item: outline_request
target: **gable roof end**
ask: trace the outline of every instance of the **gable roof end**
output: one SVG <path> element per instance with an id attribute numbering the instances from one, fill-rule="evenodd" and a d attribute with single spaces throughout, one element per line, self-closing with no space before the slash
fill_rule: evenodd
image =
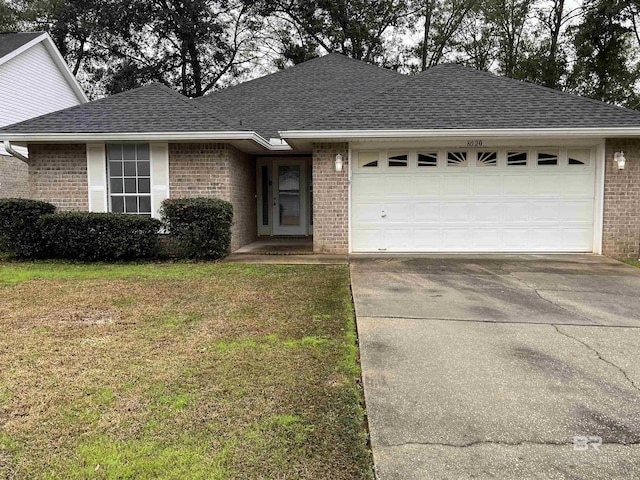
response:
<path id="1" fill-rule="evenodd" d="M 8 33 L 0 33 L 0 65 L 4 64 L 35 45 L 42 43 L 45 47 L 47 51 L 78 99 L 80 103 L 86 103 L 88 99 L 83 89 L 82 89 L 57 48 L 48 33 L 44 32 L 10 32 Z"/>
<path id="2" fill-rule="evenodd" d="M 44 36 L 45 32 L 12 32 L 0 33 L 0 63 L 6 61 L 4 58 L 34 40 Z"/>

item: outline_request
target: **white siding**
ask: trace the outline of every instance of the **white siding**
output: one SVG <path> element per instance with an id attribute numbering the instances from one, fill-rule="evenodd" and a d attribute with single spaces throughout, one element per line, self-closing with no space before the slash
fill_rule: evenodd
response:
<path id="1" fill-rule="evenodd" d="M 80 104 L 80 101 L 57 66 L 42 42 L 28 49 L 0 66 L 0 126 L 3 126 Z"/>

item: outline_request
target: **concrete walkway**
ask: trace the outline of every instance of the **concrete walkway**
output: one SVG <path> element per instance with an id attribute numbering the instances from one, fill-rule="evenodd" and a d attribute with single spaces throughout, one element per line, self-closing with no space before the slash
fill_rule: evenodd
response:
<path id="1" fill-rule="evenodd" d="M 602 257 L 582 255 L 514 256 L 460 256 L 353 258 L 351 263 L 352 285 L 356 308 L 367 408 L 378 479 L 547 479 L 640 478 L 640 270 Z"/>

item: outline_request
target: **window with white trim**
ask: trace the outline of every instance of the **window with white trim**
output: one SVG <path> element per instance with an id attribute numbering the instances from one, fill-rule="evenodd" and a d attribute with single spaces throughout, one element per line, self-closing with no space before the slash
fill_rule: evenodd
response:
<path id="1" fill-rule="evenodd" d="M 527 158 L 527 152 L 521 152 L 507 152 L 507 166 L 527 166 L 528 161 Z"/>
<path id="2" fill-rule="evenodd" d="M 537 166 L 553 166 L 558 165 L 558 151 L 542 151 L 537 153 Z"/>
<path id="3" fill-rule="evenodd" d="M 591 151 L 587 149 L 569 149 L 567 153 L 568 159 L 568 165 L 579 165 L 586 166 L 590 164 Z"/>
<path id="4" fill-rule="evenodd" d="M 452 167 L 468 167 L 467 152 L 460 152 L 448 151 L 447 154 L 447 166 Z"/>
<path id="5" fill-rule="evenodd" d="M 151 215 L 151 190 L 150 167 L 150 152 L 148 144 L 107 144 L 107 167 L 109 198 L 109 211 L 116 213 Z"/>
<path id="6" fill-rule="evenodd" d="M 408 154 L 391 154 L 388 158 L 388 167 L 407 167 L 408 165 Z"/>
<path id="7" fill-rule="evenodd" d="M 495 151 L 478 151 L 477 156 L 477 160 L 476 165 L 479 167 L 493 167 L 497 166 L 498 153 Z"/>
<path id="8" fill-rule="evenodd" d="M 380 156 L 379 152 L 358 152 L 358 168 L 373 168 L 378 167 L 379 158 Z"/>
<path id="9" fill-rule="evenodd" d="M 437 167 L 438 163 L 437 161 L 438 157 L 437 152 L 433 152 L 427 153 L 419 152 L 417 158 L 417 167 Z"/>

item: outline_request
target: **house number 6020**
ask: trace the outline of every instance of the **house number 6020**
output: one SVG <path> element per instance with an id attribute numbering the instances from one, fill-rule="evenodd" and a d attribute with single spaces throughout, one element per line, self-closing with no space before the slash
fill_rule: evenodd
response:
<path id="1" fill-rule="evenodd" d="M 467 147 L 482 147 L 483 143 L 483 141 L 478 139 L 474 140 L 468 140 L 467 143 Z"/>

